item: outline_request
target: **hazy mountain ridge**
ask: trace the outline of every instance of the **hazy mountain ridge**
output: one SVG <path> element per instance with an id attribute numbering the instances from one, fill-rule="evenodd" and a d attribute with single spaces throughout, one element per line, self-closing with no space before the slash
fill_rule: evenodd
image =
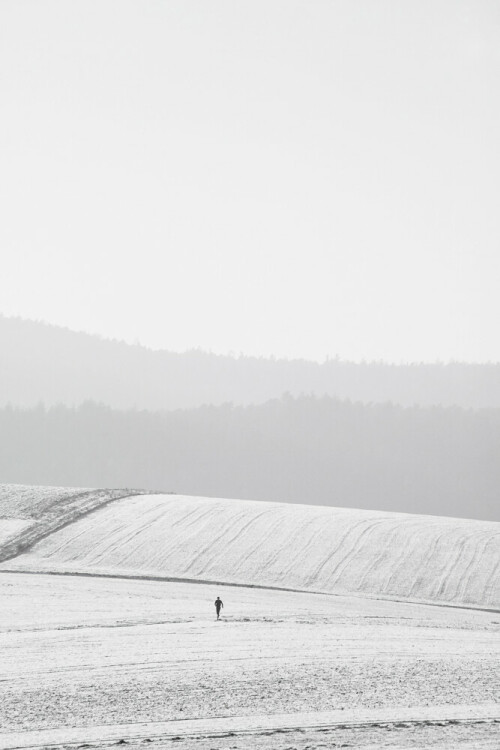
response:
<path id="1" fill-rule="evenodd" d="M 48 406 L 60 403 L 72 406 L 91 400 L 104 403 L 116 409 L 163 409 L 192 408 L 206 404 L 242 404 L 263 403 L 284 393 L 326 395 L 369 403 L 392 402 L 407 406 L 441 404 L 447 406 L 456 405 L 468 408 L 500 407 L 500 364 L 426 364 L 394 365 L 382 363 L 354 363 L 333 359 L 320 363 L 307 361 L 224 356 L 198 351 L 179 353 L 152 350 L 38 322 L 0 316 L 0 350 L 2 354 L 0 373 L 0 405 L 34 406 L 40 402 Z"/>
<path id="2" fill-rule="evenodd" d="M 499 519 L 500 467 L 500 409 L 470 410 L 436 407 L 429 408 L 355 404 L 326 397 L 286 397 L 250 407 L 210 406 L 164 413 L 115 411 L 105 406 L 88 403 L 74 410 L 61 406 L 47 410 L 41 407 L 29 410 L 6 408 L 0 410 L 0 475 L 5 482 L 78 486 L 134 487 L 154 491 L 172 491 L 187 494 L 314 504 L 495 520 Z"/>

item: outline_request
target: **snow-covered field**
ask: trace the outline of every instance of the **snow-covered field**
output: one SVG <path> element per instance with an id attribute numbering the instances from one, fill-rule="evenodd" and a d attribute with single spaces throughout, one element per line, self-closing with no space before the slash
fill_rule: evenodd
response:
<path id="1" fill-rule="evenodd" d="M 333 593 L 355 593 L 404 599 L 462 604 L 500 609 L 500 529 L 498 523 L 346 509 L 167 495 L 130 496 L 110 503 L 45 538 L 28 553 L 4 564 L 3 568 L 23 570 L 86 571 L 91 573 L 152 576 L 270 586 Z"/>
<path id="2" fill-rule="evenodd" d="M 357 734 L 350 726 L 355 723 L 370 742 L 377 734 L 400 743 L 425 733 L 449 741 L 472 737 L 479 747 L 497 747 L 500 728 L 500 709 L 494 704 L 500 690 L 498 667 L 500 662 L 499 615 L 483 612 L 323 595 L 193 584 L 84 577 L 3 573 L 0 577 L 2 604 L 0 631 L 2 662 L 0 747 L 64 744 L 101 744 L 150 739 L 167 744 L 172 736 L 211 737 L 209 747 L 302 747 L 303 736 L 322 728 L 322 742 Z M 213 601 L 218 593 L 224 600 L 223 620 L 214 620 Z"/>
<path id="3" fill-rule="evenodd" d="M 255 748 L 298 750 L 321 748 L 431 748 L 435 750 L 497 750 L 500 746 L 500 614 L 495 597 L 500 560 L 497 524 L 271 504 L 160 496 L 143 496 L 103 501 L 32 544 L 22 555 L 3 561 L 0 572 L 0 748 L 144 746 L 248 750 Z M 355 595 L 333 594 L 364 575 L 363 587 L 352 588 Z M 213 601 L 218 594 L 224 600 L 223 619 L 216 622 Z M 389 600 L 404 597 L 442 600 L 434 605 Z M 197 579 L 201 582 L 152 580 L 147 577 Z M 434 580 L 428 556 L 434 554 Z"/>

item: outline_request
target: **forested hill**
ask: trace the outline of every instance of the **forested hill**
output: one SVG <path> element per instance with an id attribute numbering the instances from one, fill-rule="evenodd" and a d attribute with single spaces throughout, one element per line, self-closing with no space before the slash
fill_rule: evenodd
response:
<path id="1" fill-rule="evenodd" d="M 500 409 L 470 410 L 435 407 L 424 408 L 342 402 L 328 397 L 287 397 L 248 407 L 214 406 L 160 413 L 132 411 L 122 412 L 90 403 L 73 410 L 62 406 L 47 410 L 41 407 L 28 410 L 0 408 L 0 477 L 2 482 L 95 487 L 127 487 L 188 494 L 314 504 L 483 519 L 500 521 Z"/>
<path id="2" fill-rule="evenodd" d="M 77 405 L 89 400 L 105 403 L 117 409 L 164 409 L 191 408 L 206 404 L 258 404 L 286 393 L 294 395 L 307 394 L 327 395 L 367 403 L 392 403 L 404 405 L 456 405 L 468 408 L 500 407 L 500 364 L 428 364 L 392 365 L 381 363 L 353 363 L 332 359 L 320 364 L 303 360 L 277 360 L 260 358 L 220 356 L 199 351 L 190 351 L 182 354 L 152 350 L 36 322 L 0 316 L 0 405 L 9 404 L 26 406 L 58 404 Z"/>

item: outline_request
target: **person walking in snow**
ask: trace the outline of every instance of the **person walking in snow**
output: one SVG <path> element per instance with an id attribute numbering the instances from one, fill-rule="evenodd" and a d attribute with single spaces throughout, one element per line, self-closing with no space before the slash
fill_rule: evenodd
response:
<path id="1" fill-rule="evenodd" d="M 217 598 L 215 601 L 215 605 L 217 616 L 217 620 L 219 620 L 220 616 L 220 611 L 223 606 L 223 604 L 222 600 L 218 597 Z"/>

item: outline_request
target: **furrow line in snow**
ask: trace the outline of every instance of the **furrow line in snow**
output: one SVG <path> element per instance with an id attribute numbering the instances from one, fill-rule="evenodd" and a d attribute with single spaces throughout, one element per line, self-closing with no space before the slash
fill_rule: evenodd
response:
<path id="1" fill-rule="evenodd" d="M 458 538 L 457 542 L 453 546 L 453 555 L 451 552 L 447 557 L 447 563 L 438 582 L 440 584 L 435 592 L 436 597 L 438 598 L 444 595 L 447 586 L 449 582 L 450 572 L 456 568 L 458 564 L 462 559 L 464 554 L 464 549 L 468 541 L 466 537 L 463 536 Z"/>
<path id="2" fill-rule="evenodd" d="M 473 725 L 500 722 L 500 709 L 493 705 L 463 706 L 462 705 L 425 707 L 373 709 L 351 709 L 312 713 L 248 716 L 232 716 L 196 719 L 100 725 L 0 733 L 0 750 L 28 750 L 32 748 L 72 746 L 84 744 L 91 746 L 143 740 L 208 739 L 243 736 L 263 736 L 300 731 L 333 731 L 337 729 L 387 727 L 393 729 L 429 726 Z"/>
<path id="3" fill-rule="evenodd" d="M 370 519 L 367 521 L 363 521 L 357 524 L 353 531 L 357 531 L 359 526 L 364 526 L 363 530 L 358 535 L 354 540 L 351 547 L 335 567 L 331 573 L 331 577 L 337 581 L 341 578 L 342 574 L 350 564 L 353 559 L 355 559 L 358 554 L 366 536 L 374 532 L 375 528 L 385 523 L 386 519 L 378 520 Z M 345 536 L 343 542 L 345 541 Z"/>
<path id="4" fill-rule="evenodd" d="M 363 591 L 366 579 L 373 574 L 377 574 L 379 570 L 384 570 L 383 562 L 386 558 L 388 549 L 393 549 L 392 543 L 393 539 L 399 535 L 401 531 L 400 524 L 395 523 L 388 533 L 384 543 L 374 557 L 368 560 L 364 570 L 359 572 L 358 578 L 359 582 L 358 587 L 358 591 Z M 409 553 L 408 546 L 404 545 L 399 545 L 400 550 L 399 555 L 394 561 L 390 569 L 386 570 L 386 577 L 382 580 L 380 584 L 384 592 L 390 591 L 390 586 L 392 579 L 396 578 L 400 575 L 401 563 Z"/>
<path id="5" fill-rule="evenodd" d="M 439 548 L 440 544 L 442 544 L 443 532 L 439 533 L 437 531 L 437 525 L 436 528 L 436 532 L 431 544 L 427 550 L 427 554 L 423 557 L 427 562 L 435 560 L 436 553 Z M 421 577 L 417 577 L 411 586 L 409 593 L 410 598 L 416 596 L 416 592 L 422 584 Z M 424 545 L 421 546 L 424 548 Z"/>
<path id="6" fill-rule="evenodd" d="M 454 598 L 461 596 L 465 597 L 469 586 L 470 581 L 474 568 L 478 561 L 484 554 L 485 550 L 491 536 L 483 533 L 481 536 L 481 541 L 476 538 L 475 542 L 472 546 L 472 550 L 468 561 L 460 577 L 457 577 L 455 584 Z"/>

